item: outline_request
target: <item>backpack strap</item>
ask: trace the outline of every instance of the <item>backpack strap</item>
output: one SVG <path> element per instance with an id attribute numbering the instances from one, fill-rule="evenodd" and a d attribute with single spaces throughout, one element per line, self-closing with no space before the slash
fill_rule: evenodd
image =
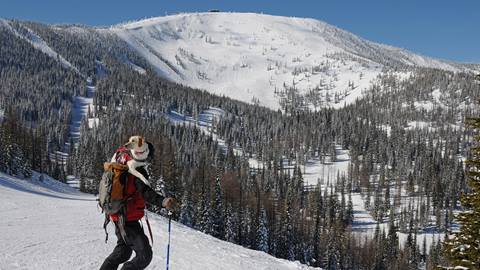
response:
<path id="1" fill-rule="evenodd" d="M 131 244 L 129 243 L 125 228 L 125 216 L 122 212 L 122 214 L 119 214 L 119 220 L 116 222 L 115 223 L 119 231 L 122 238 L 127 245 L 127 246 L 131 246 Z"/>
<path id="2" fill-rule="evenodd" d="M 146 212 L 145 213 L 145 218 L 146 222 L 150 237 L 152 246 L 153 246 L 153 236 L 150 223 L 149 222 L 148 216 Z"/>
<path id="3" fill-rule="evenodd" d="M 109 242 L 108 241 L 108 236 L 107 227 L 110 222 L 110 218 L 108 214 L 105 213 L 105 219 L 103 227 L 105 232 L 106 237 L 105 238 L 105 243 Z"/>

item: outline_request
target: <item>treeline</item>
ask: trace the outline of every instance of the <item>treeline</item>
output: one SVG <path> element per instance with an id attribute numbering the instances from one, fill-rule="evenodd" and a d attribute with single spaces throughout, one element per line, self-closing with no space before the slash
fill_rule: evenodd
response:
<path id="1" fill-rule="evenodd" d="M 65 180 L 66 176 L 64 166 L 57 166 L 54 161 L 56 152 L 65 150 L 64 145 L 69 142 L 69 127 L 71 119 L 73 97 L 86 95 L 86 78 L 94 73 L 101 67 L 103 73 L 114 72 L 115 68 L 127 60 L 146 66 L 144 59 L 138 56 L 123 42 L 111 34 L 102 34 L 88 28 L 72 26 L 51 27 L 43 24 L 3 20 L 0 27 L 0 108 L 2 113 L 13 116 L 18 126 L 40 138 L 42 142 L 37 148 L 42 148 L 42 152 L 38 153 L 44 161 L 32 165 L 34 170 L 44 172 L 60 180 Z M 64 66 L 59 58 L 52 57 L 33 47 L 29 40 L 34 34 L 46 41 L 48 45 L 73 65 L 72 67 Z M 15 148 L 25 144 L 22 136 L 18 136 L 16 129 L 8 140 L 13 143 Z M 9 116 L 3 118 L 10 121 Z M 27 148 L 22 152 L 30 152 Z"/>
<path id="2" fill-rule="evenodd" d="M 0 171 L 4 172 L 11 175 L 27 178 L 32 177 L 32 171 L 54 175 L 55 171 L 59 173 L 60 169 L 54 170 L 55 165 L 49 162 L 46 139 L 40 134 L 38 130 L 30 128 L 26 128 L 22 122 L 17 111 L 10 106 L 4 113 L 1 118 L 0 131 Z"/>

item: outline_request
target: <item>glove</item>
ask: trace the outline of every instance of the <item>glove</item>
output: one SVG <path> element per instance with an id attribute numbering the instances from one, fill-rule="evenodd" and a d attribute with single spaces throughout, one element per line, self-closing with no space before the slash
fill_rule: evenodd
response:
<path id="1" fill-rule="evenodd" d="M 174 211 L 175 208 L 177 203 L 175 198 L 171 197 L 166 197 L 168 198 L 163 199 L 162 203 L 162 207 L 163 207 L 170 211 Z"/>

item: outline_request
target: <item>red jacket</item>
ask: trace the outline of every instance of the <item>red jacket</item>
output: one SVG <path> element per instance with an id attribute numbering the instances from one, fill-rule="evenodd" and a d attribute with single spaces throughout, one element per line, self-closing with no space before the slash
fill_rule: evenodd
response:
<path id="1" fill-rule="evenodd" d="M 130 174 L 128 174 L 126 190 L 126 196 L 129 198 L 127 202 L 126 213 L 126 221 L 135 221 L 139 220 L 144 216 L 145 202 L 144 196 L 148 197 L 150 203 L 159 205 L 164 198 L 158 194 L 140 180 Z M 128 161 L 134 159 L 128 154 L 129 152 L 126 148 L 122 147 L 116 151 L 116 162 L 125 165 Z M 113 213 L 110 217 L 112 221 L 118 221 L 118 215 Z"/>

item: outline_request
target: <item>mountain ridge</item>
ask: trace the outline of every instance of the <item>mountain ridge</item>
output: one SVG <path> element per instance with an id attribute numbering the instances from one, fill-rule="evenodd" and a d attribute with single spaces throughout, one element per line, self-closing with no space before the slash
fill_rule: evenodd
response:
<path id="1" fill-rule="evenodd" d="M 390 44 L 371 40 L 363 38 L 359 35 L 344 29 L 336 25 L 332 24 L 320 19 L 305 17 L 276 15 L 272 14 L 249 12 L 244 12 L 225 11 L 220 12 L 180 12 L 175 14 L 171 14 L 163 16 L 155 16 L 143 18 L 142 19 L 130 20 L 106 26 L 97 26 L 101 29 L 108 28 L 119 28 L 126 27 L 130 25 L 135 24 L 151 21 L 152 25 L 155 21 L 159 22 L 163 18 L 167 18 L 185 15 L 206 14 L 216 14 L 220 13 L 235 14 L 242 14 L 257 15 L 273 17 L 294 19 L 301 20 L 310 20 L 316 22 L 320 22 L 325 24 L 336 29 L 361 38 L 369 42 L 374 44 L 399 50 L 421 56 L 422 57 L 428 58 L 455 65 L 480 65 L 480 63 L 458 61 L 425 55 L 406 48 L 399 47 L 394 44 Z"/>
<path id="2" fill-rule="evenodd" d="M 400 51 L 405 53 L 414 54 L 421 57 L 430 59 L 453 65 L 461 65 L 478 64 L 476 63 L 465 63 L 458 61 L 434 57 L 415 52 L 408 49 L 399 47 L 393 44 L 389 44 L 381 42 L 369 40 L 342 28 L 319 19 L 304 17 L 288 16 L 274 15 L 261 13 L 247 12 L 200 12 L 190 13 L 186 12 L 163 16 L 157 16 L 136 20 L 132 20 L 119 23 L 104 27 L 100 26 L 99 29 L 103 29 L 108 28 L 112 29 L 119 28 L 135 28 L 134 24 L 140 26 L 143 24 L 147 24 L 151 25 L 168 21 L 169 19 L 180 18 L 184 16 L 188 16 L 197 15 L 204 16 L 220 14 L 245 15 L 250 15 L 263 16 L 275 18 L 281 18 L 293 20 L 299 20 L 310 21 L 316 23 L 321 23 L 339 32 L 354 36 L 376 46 L 381 46 L 388 49 Z"/>
<path id="3" fill-rule="evenodd" d="M 468 66 L 416 54 L 404 49 L 369 41 L 337 27 L 316 19 L 278 16 L 252 13 L 185 13 L 119 24 L 113 26 L 108 29 L 116 34 L 150 62 L 161 76 L 176 82 L 207 90 L 216 94 L 228 96 L 241 101 L 258 103 L 274 109 L 283 108 L 282 99 L 288 95 L 289 88 L 296 88 L 302 97 L 312 90 L 321 88 L 319 102 L 323 105 L 337 108 L 350 103 L 363 96 L 362 92 L 367 91 L 374 82 L 377 76 L 386 70 L 409 69 L 421 67 L 442 69 L 457 72 L 470 70 Z M 400 76 L 408 76 L 401 72 Z"/>
<path id="4" fill-rule="evenodd" d="M 168 80 L 195 88 L 206 90 L 214 94 L 285 111 L 290 107 L 304 107 L 315 110 L 322 107 L 340 108 L 362 98 L 378 80 L 379 75 L 390 74 L 406 80 L 416 68 L 431 68 L 457 72 L 469 72 L 477 70 L 478 65 L 457 63 L 433 58 L 414 53 L 404 49 L 367 40 L 347 31 L 320 20 L 310 18 L 288 17 L 251 13 L 220 12 L 182 13 L 174 15 L 154 17 L 136 21 L 117 24 L 107 27 L 90 27 L 73 24 L 69 25 L 46 25 L 53 31 L 64 31 L 81 39 L 93 32 L 104 36 L 113 35 L 123 42 L 148 63 L 158 75 Z M 29 27 L 25 27 L 30 32 L 38 37 L 33 41 L 27 36 L 22 37 L 52 57 L 67 58 L 45 41 Z M 123 61 L 137 72 L 145 72 L 145 66 L 125 56 Z M 9 27 L 9 20 L 1 19 L 0 24 Z"/>

